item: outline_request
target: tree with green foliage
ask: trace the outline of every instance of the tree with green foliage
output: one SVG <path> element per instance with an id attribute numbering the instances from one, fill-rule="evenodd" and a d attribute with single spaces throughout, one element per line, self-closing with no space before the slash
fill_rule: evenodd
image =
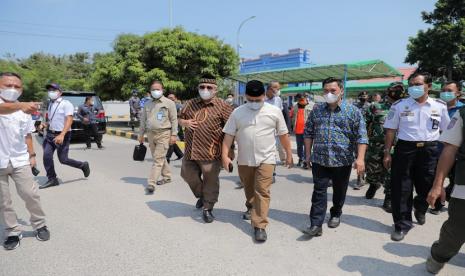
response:
<path id="1" fill-rule="evenodd" d="M 78 53 L 71 55 L 56 56 L 42 53 L 35 53 L 27 58 L 21 59 L 17 59 L 12 56 L 8 56 L 4 59 L 0 59 L 0 71 L 9 71 L 17 73 L 21 75 L 23 80 L 24 91 L 21 100 L 42 100 L 46 94 L 45 88 L 46 84 L 53 82 L 59 83 L 64 90 L 72 90 L 83 91 L 91 89 L 90 76 L 93 67 L 89 53 Z"/>
<path id="2" fill-rule="evenodd" d="M 113 52 L 102 54 L 95 54 L 94 59 L 94 70 L 91 77 L 93 89 L 98 92 L 103 99 L 128 99 L 133 88 L 142 91 L 147 91 L 152 80 L 159 80 L 163 82 L 166 91 L 176 92 L 179 98 L 190 98 L 196 96 L 198 80 L 202 74 L 209 73 L 219 78 L 225 91 L 231 88 L 229 84 L 221 80 L 237 71 L 238 58 L 233 48 L 217 38 L 187 32 L 179 27 L 174 29 L 166 29 L 141 36 L 130 34 L 122 34 L 114 41 Z"/>
<path id="3" fill-rule="evenodd" d="M 464 79 L 465 69 L 465 0 L 439 0 L 436 4 L 433 12 L 422 12 L 422 19 L 427 23 L 433 26 L 425 31 L 420 30 L 416 37 L 409 38 L 408 53 L 405 62 L 412 64 L 418 64 L 419 70 L 431 72 L 435 78 L 442 78 L 460 80 Z"/>

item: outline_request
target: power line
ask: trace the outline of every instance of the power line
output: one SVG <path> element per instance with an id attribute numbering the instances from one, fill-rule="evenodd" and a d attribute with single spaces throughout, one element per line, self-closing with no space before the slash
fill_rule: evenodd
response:
<path id="1" fill-rule="evenodd" d="M 58 35 L 42 33 L 38 33 L 18 32 L 10 31 L 0 30 L 0 33 L 16 35 L 28 36 L 45 37 L 53 38 L 68 39 L 85 40 L 94 41 L 98 41 L 111 42 L 114 40 L 109 39 L 97 38 L 78 36 L 74 36 Z"/>

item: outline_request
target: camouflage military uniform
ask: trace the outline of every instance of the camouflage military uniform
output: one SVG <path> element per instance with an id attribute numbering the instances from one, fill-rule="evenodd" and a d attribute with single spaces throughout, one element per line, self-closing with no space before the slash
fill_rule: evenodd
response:
<path id="1" fill-rule="evenodd" d="M 366 115 L 367 128 L 369 140 L 369 144 L 366 156 L 366 182 L 371 185 L 375 185 L 379 187 L 383 184 L 385 191 L 386 197 L 390 198 L 390 172 L 383 166 L 384 148 L 384 140 L 385 134 L 383 126 L 386 117 L 389 112 L 392 103 L 384 102 L 386 103 L 373 103 L 368 109 Z"/>
<path id="2" fill-rule="evenodd" d="M 365 101 L 366 102 L 358 101 L 357 102 L 353 104 L 360 110 L 366 121 L 368 111 L 371 105 L 369 102 Z M 367 183 L 366 178 L 366 174 L 362 174 L 364 175 L 358 175 L 357 178 L 357 182 L 354 186 L 353 188 L 356 190 L 358 190 Z"/>

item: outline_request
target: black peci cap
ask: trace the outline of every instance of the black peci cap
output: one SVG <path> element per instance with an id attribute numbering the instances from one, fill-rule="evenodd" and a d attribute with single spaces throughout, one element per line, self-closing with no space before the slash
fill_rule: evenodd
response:
<path id="1" fill-rule="evenodd" d="M 253 97 L 257 97 L 262 95 L 266 92 L 265 91 L 263 83 L 257 80 L 252 80 L 248 82 L 247 81 L 246 88 L 246 92 L 245 90 L 246 95 L 252 96 Z"/>

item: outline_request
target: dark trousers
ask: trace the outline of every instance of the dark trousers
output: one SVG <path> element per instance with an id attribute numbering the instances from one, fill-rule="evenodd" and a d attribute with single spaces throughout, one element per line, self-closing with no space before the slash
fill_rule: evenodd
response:
<path id="1" fill-rule="evenodd" d="M 183 157 L 184 155 L 182 151 L 176 143 L 174 144 L 169 146 L 166 156 L 167 161 L 169 162 L 173 153 L 175 153 L 178 158 L 179 159 Z"/>
<path id="2" fill-rule="evenodd" d="M 431 251 L 431 257 L 438 262 L 443 263 L 447 262 L 458 253 L 465 242 L 465 221 L 464 217 L 465 211 L 465 199 L 451 198 L 448 209 L 449 217 L 443 224 L 441 229 L 440 234 L 439 240 L 435 242 L 432 246 Z"/>
<path id="3" fill-rule="evenodd" d="M 61 164 L 67 165 L 72 167 L 81 169 L 84 165 L 83 162 L 78 161 L 68 158 L 69 147 L 70 143 L 71 135 L 69 132 L 66 134 L 62 145 L 56 145 L 53 140 L 57 136 L 48 132 L 44 139 L 43 144 L 43 148 L 44 152 L 43 155 L 43 160 L 44 166 L 46 170 L 48 179 L 53 179 L 57 177 L 54 167 L 53 155 L 56 149 L 57 150 L 58 158 Z"/>
<path id="4" fill-rule="evenodd" d="M 98 133 L 98 131 L 97 124 L 89 124 L 87 125 L 83 125 L 85 136 L 86 134 L 86 143 L 87 147 L 91 148 L 91 137 L 95 137 L 94 138 L 95 141 L 100 148 L 101 145 L 102 135 Z"/>
<path id="5" fill-rule="evenodd" d="M 305 150 L 304 139 L 304 135 L 302 134 L 297 134 L 295 135 L 296 137 L 297 149 L 297 153 L 299 160 L 301 160 L 305 161 Z"/>
<path id="6" fill-rule="evenodd" d="M 342 209 L 345 201 L 348 184 L 352 167 L 351 166 L 337 167 L 328 167 L 322 166 L 316 163 L 313 163 L 312 170 L 314 186 L 312 197 L 312 204 L 310 212 L 310 218 L 311 226 L 321 226 L 323 223 L 325 218 L 327 207 L 327 190 L 330 179 L 332 181 L 333 193 L 333 206 L 330 210 L 331 217 L 340 217 L 342 214 Z"/>
<path id="7" fill-rule="evenodd" d="M 426 144 L 423 146 L 417 146 L 416 143 L 399 140 L 395 148 L 392 162 L 391 177 L 391 194 L 392 214 L 396 230 L 409 231 L 412 227 L 412 205 L 418 211 L 425 214 L 428 208 L 428 204 L 426 201 L 427 196 L 432 186 L 435 175 L 435 171 L 438 159 L 438 152 L 437 143 Z M 413 199 L 413 186 L 417 194 Z M 439 199 L 437 202 L 440 203 Z"/>

